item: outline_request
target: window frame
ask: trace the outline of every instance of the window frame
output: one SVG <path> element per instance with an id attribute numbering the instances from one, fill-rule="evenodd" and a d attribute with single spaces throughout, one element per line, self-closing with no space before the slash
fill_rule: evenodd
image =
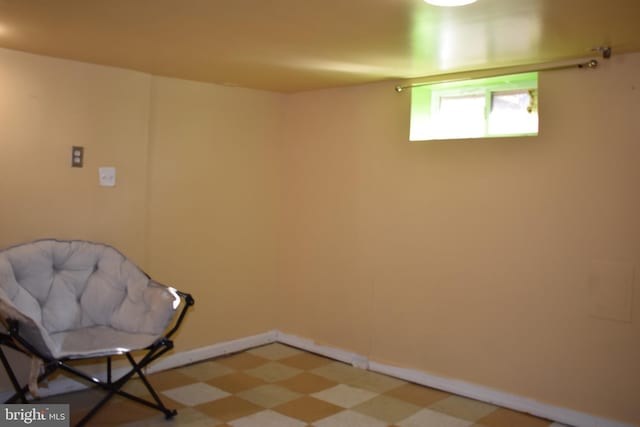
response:
<path id="1" fill-rule="evenodd" d="M 506 76 L 467 80 L 429 85 L 424 87 L 413 88 L 412 96 L 410 141 L 414 142 L 421 141 L 436 141 L 462 139 L 493 138 L 531 136 L 537 136 L 539 132 L 495 133 L 489 133 L 491 112 L 493 107 L 493 98 L 495 94 L 524 91 L 534 91 L 535 102 L 533 104 L 537 105 L 538 97 L 538 72 L 530 72 Z M 419 120 L 421 127 L 427 128 L 435 121 L 443 98 L 452 97 L 472 96 L 483 95 L 485 100 L 484 109 L 484 133 L 479 136 L 453 136 L 443 137 L 436 135 L 428 138 L 420 137 L 415 137 L 416 133 L 420 135 L 430 134 L 422 130 L 418 133 L 414 128 L 414 120 Z M 427 108 L 417 113 L 418 118 L 415 117 L 413 96 L 421 96 L 426 99 Z M 424 93 L 417 93 L 422 89 Z"/>

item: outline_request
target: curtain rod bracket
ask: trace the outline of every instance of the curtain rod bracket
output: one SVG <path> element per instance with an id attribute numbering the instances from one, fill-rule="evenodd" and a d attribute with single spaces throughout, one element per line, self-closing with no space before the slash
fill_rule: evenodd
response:
<path id="1" fill-rule="evenodd" d="M 612 53 L 612 48 L 609 46 L 598 46 L 600 47 L 595 47 L 590 50 L 592 51 L 601 53 L 603 59 L 608 59 L 611 57 Z"/>

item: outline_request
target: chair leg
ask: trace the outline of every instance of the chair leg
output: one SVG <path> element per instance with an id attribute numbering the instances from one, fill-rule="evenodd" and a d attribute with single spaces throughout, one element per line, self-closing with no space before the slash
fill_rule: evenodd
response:
<path id="1" fill-rule="evenodd" d="M 80 427 L 85 425 L 103 406 L 112 398 L 116 391 L 109 393 L 100 400 L 82 419 L 75 424 L 75 427 Z"/>
<path id="2" fill-rule="evenodd" d="M 13 376 L 12 384 L 15 379 L 14 387 L 16 391 L 12 396 L 7 399 L 4 403 L 9 404 L 13 404 L 19 399 L 21 403 L 30 403 L 33 399 L 28 399 L 26 394 L 29 390 L 29 385 L 20 386 L 11 368 L 8 364 L 6 357 L 3 363 L 7 361 L 7 372 L 11 372 L 10 376 Z M 38 385 L 58 369 L 58 361 L 50 361 L 44 364 L 44 372 L 37 377 L 36 382 Z M 35 400 L 38 397 L 32 396 Z M 3 353 L 0 358 L 5 355 Z"/>
<path id="3" fill-rule="evenodd" d="M 61 362 L 60 368 L 85 380 L 98 386 L 106 391 L 106 395 L 101 398 L 99 402 L 75 425 L 78 427 L 85 425 L 115 394 L 119 395 L 146 406 L 161 411 L 167 420 L 178 414 L 176 410 L 168 409 L 163 403 L 160 398 L 151 385 L 142 371 L 142 368 L 155 359 L 157 355 L 162 354 L 164 349 L 158 352 L 158 348 L 150 350 L 138 364 L 129 353 L 125 353 L 125 355 L 133 367 L 125 374 L 116 380 L 111 382 L 110 363 L 108 358 L 107 365 L 107 380 L 106 382 L 90 376 L 74 367 Z M 136 373 L 139 376 L 155 402 L 146 400 L 122 390 L 122 388 Z"/>
<path id="4" fill-rule="evenodd" d="M 148 349 L 147 353 L 137 362 L 130 353 L 124 353 L 132 367 L 126 373 L 116 380 L 112 382 L 112 373 L 111 358 L 107 356 L 107 377 L 106 382 L 84 372 L 69 364 L 64 360 L 49 360 L 45 362 L 44 371 L 37 379 L 38 384 L 59 369 L 71 374 L 99 387 L 106 391 L 106 395 L 101 398 L 97 403 L 75 426 L 81 427 L 85 425 L 113 396 L 117 394 L 163 413 L 167 420 L 177 415 L 177 411 L 166 407 L 144 374 L 143 369 L 150 363 L 171 349 L 172 343 L 168 340 L 163 340 Z M 4 403 L 15 403 L 19 401 L 23 403 L 30 403 L 27 397 L 28 385 L 21 386 L 0 345 L 0 359 L 16 392 Z M 151 395 L 154 401 L 146 400 L 122 390 L 122 388 L 136 373 Z"/>
<path id="5" fill-rule="evenodd" d="M 144 384 L 147 389 L 150 393 L 157 404 L 156 409 L 160 410 L 165 414 L 165 418 L 169 419 L 178 414 L 175 409 L 171 410 L 166 407 L 156 392 L 147 379 L 140 366 L 134 360 L 130 353 L 126 353 L 126 356 L 131 364 L 133 369 L 138 375 Z"/>
<path id="6" fill-rule="evenodd" d="M 0 359 L 9 378 L 17 394 L 11 398 L 19 397 L 22 403 L 27 403 L 27 399 L 25 393 L 25 392 L 19 383 L 12 368 L 11 367 L 5 354 L 0 346 Z"/>

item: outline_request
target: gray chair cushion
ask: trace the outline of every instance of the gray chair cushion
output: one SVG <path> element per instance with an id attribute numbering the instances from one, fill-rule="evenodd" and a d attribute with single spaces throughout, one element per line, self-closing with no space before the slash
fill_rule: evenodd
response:
<path id="1" fill-rule="evenodd" d="M 160 337 L 172 320 L 175 310 L 174 304 L 177 298 L 173 290 L 153 281 L 132 262 L 114 248 L 103 244 L 81 241 L 40 240 L 0 251 L 0 315 L 4 318 L 12 318 L 20 321 L 20 333 L 44 355 L 55 358 L 115 353 L 144 348 Z"/>

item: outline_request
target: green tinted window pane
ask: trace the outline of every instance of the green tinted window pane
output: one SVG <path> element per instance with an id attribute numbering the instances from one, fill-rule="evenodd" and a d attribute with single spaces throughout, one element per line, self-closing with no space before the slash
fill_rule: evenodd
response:
<path id="1" fill-rule="evenodd" d="M 431 90 L 413 90 L 411 94 L 411 106 L 410 129 L 410 140 L 412 141 L 433 139 L 430 137 L 431 109 Z"/>

